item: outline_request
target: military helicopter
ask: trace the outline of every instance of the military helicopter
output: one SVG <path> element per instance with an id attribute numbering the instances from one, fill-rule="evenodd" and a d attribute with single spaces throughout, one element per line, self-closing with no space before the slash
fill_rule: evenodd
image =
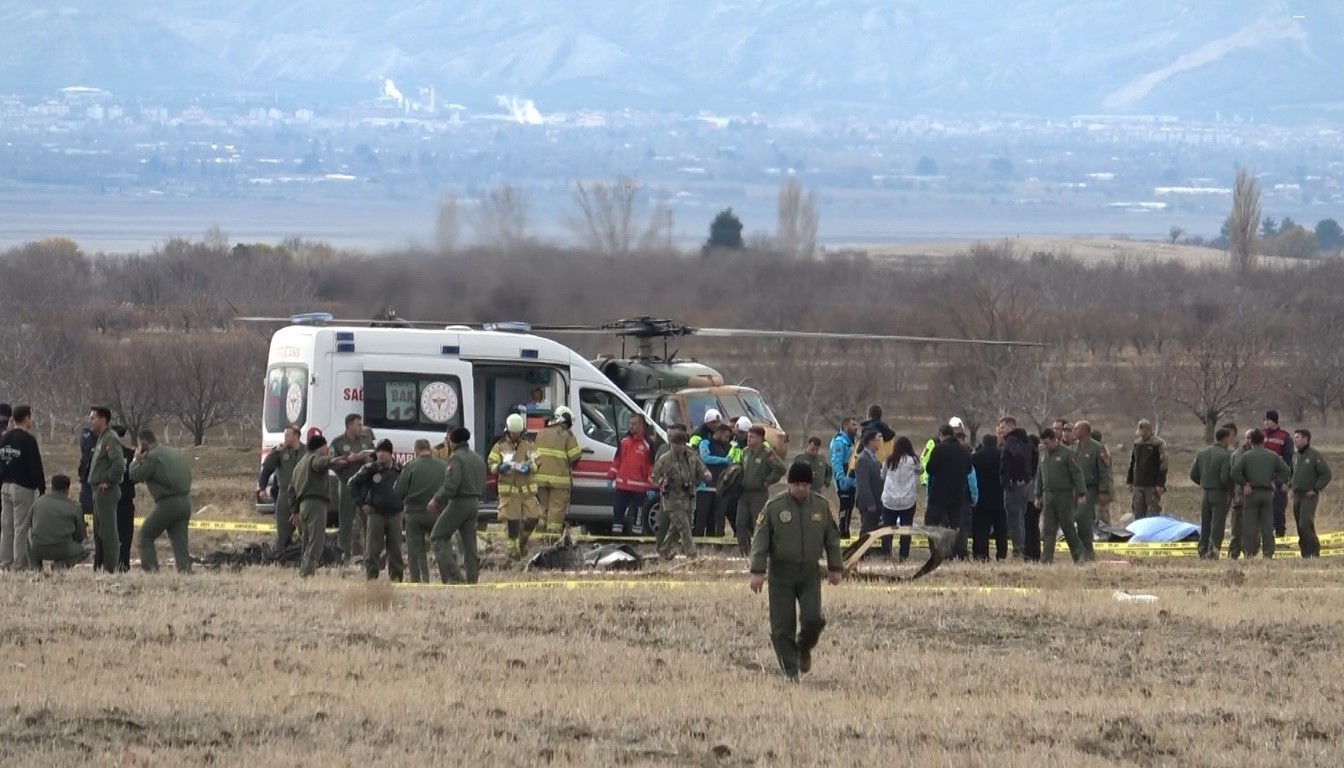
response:
<path id="1" fill-rule="evenodd" d="M 678 423 L 694 428 L 702 424 L 706 413 L 712 409 L 718 412 L 726 423 L 732 424 L 744 417 L 765 429 L 767 442 L 785 459 L 788 455 L 789 439 L 778 418 L 761 392 L 745 383 L 729 384 L 720 372 L 691 358 L 679 359 L 669 349 L 669 339 L 690 336 L 726 338 L 795 339 L 996 345 L 1007 346 L 1042 346 L 1031 342 L 1022 342 L 852 333 L 773 331 L 756 329 L 698 328 L 673 320 L 642 316 L 622 319 L 595 326 L 558 326 L 532 325 L 530 330 L 541 335 L 590 334 L 619 336 L 623 342 L 620 357 L 600 356 L 590 362 L 639 405 L 650 419 L 665 427 Z M 662 355 L 655 354 L 653 342 L 662 339 Z M 633 355 L 628 355 L 627 339 L 634 339 Z"/>

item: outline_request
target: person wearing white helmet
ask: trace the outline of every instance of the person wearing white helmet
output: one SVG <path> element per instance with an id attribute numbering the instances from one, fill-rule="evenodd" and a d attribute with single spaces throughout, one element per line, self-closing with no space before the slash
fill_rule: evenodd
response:
<path id="1" fill-rule="evenodd" d="M 536 473 L 537 497 L 540 513 L 538 528 L 544 531 L 562 531 L 570 503 L 572 488 L 572 472 L 582 457 L 582 451 L 572 430 L 574 416 L 568 407 L 560 406 L 555 411 L 550 423 L 536 437 Z"/>
<path id="2" fill-rule="evenodd" d="M 712 440 L 716 430 L 722 422 L 722 415 L 717 409 L 711 408 L 705 411 L 702 424 L 690 435 L 688 445 L 693 449 L 698 449 L 701 443 Z"/>
<path id="3" fill-rule="evenodd" d="M 522 415 L 515 413 L 509 415 L 506 421 L 506 432 L 496 443 L 488 455 L 487 466 L 489 472 L 497 475 L 497 487 L 499 499 L 498 516 L 506 525 L 508 540 L 508 553 L 511 558 L 518 559 L 525 555 L 528 539 L 536 527 L 539 513 L 535 475 L 535 448 L 525 435 L 525 421 Z"/>

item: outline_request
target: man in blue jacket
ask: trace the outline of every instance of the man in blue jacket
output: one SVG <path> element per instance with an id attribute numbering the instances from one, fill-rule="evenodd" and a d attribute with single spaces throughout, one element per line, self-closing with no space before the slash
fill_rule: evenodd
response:
<path id="1" fill-rule="evenodd" d="M 860 429 L 856 418 L 850 417 L 843 420 L 841 429 L 831 442 L 829 448 L 829 456 L 835 481 L 839 505 L 839 529 L 842 539 L 850 539 L 850 522 L 855 505 L 856 495 L 856 485 L 854 477 L 848 472 L 849 457 L 854 453 L 855 441 Z"/>

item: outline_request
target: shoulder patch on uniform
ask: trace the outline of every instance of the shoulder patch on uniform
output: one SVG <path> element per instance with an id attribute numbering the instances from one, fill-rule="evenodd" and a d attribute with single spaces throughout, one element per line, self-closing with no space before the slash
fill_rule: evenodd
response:
<path id="1" fill-rule="evenodd" d="M 781 523 L 789 523 L 793 518 L 791 510 L 784 509 L 779 514 L 779 519 Z"/>

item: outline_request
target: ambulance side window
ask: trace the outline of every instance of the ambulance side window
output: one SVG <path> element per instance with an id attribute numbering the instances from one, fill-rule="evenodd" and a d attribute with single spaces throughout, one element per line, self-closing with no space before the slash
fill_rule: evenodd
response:
<path id="1" fill-rule="evenodd" d="M 306 422 L 308 394 L 308 372 L 305 366 L 272 366 L 267 373 L 265 399 L 263 409 L 263 419 L 265 431 L 269 433 L 277 433 L 283 431 L 286 426 L 294 425 L 301 426 Z"/>
<path id="2" fill-rule="evenodd" d="M 591 439 L 614 447 L 618 446 L 620 438 L 627 428 L 629 418 L 636 413 L 617 397 L 606 391 L 590 389 L 580 389 L 581 425 L 584 434 Z"/>
<path id="3" fill-rule="evenodd" d="M 460 380 L 456 376 L 431 374 L 374 372 L 366 371 L 363 376 L 364 423 L 373 429 L 416 430 L 438 432 L 462 425 Z"/>

